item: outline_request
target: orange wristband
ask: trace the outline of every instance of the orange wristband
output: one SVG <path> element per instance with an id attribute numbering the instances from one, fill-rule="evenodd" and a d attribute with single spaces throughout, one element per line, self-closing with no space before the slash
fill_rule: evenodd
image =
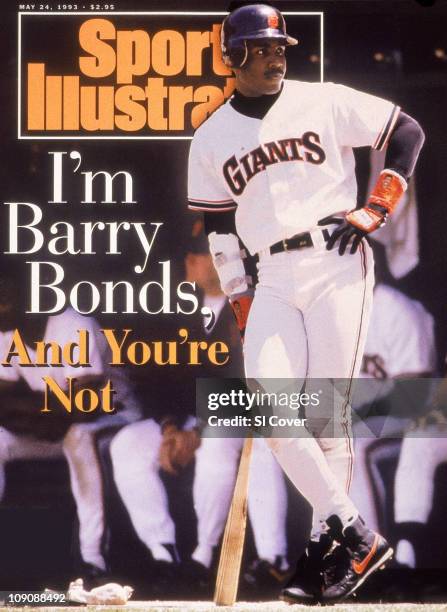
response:
<path id="1" fill-rule="evenodd" d="M 367 233 L 371 233 L 383 225 L 385 221 L 385 216 L 372 209 L 367 206 L 363 208 L 350 211 L 346 214 L 346 219 L 350 224 Z"/>
<path id="2" fill-rule="evenodd" d="M 375 204 L 381 206 L 386 209 L 388 213 L 392 213 L 401 197 L 407 188 L 407 184 L 404 178 L 394 171 L 385 169 L 381 172 L 376 184 L 368 199 L 368 204 Z"/>

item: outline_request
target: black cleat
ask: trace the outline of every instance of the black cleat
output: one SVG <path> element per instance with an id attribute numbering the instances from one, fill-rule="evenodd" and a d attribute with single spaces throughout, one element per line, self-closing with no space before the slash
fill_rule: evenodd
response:
<path id="1" fill-rule="evenodd" d="M 183 572 L 185 579 L 189 581 L 198 585 L 203 588 L 207 588 L 211 584 L 212 580 L 212 574 L 211 570 L 199 562 L 193 559 L 191 559 L 184 563 L 183 568 Z"/>
<path id="2" fill-rule="evenodd" d="M 310 541 L 306 550 L 298 561 L 295 573 L 288 584 L 281 592 L 281 599 L 286 602 L 292 604 L 298 603 L 310 605 L 320 603 L 323 585 L 323 559 L 330 549 L 333 541 L 331 537 L 327 534 L 322 534 L 318 542 Z"/>
<path id="3" fill-rule="evenodd" d="M 362 519 L 358 518 L 353 524 L 341 531 L 339 517 L 330 517 L 327 522 L 330 527 L 329 533 L 334 535 L 341 543 L 326 560 L 326 567 L 324 573 L 324 580 L 325 584 L 321 598 L 321 603 L 333 603 L 344 600 L 355 592 L 369 576 L 382 567 L 390 560 L 393 554 L 393 550 L 384 538 L 365 526 Z"/>
<path id="4" fill-rule="evenodd" d="M 201 600 L 208 599 L 212 596 L 214 589 L 215 577 L 213 571 L 194 559 L 188 559 L 183 564 L 181 570 L 181 578 L 185 594 L 189 597 Z"/>
<path id="5" fill-rule="evenodd" d="M 177 550 L 175 544 L 161 544 L 168 551 L 171 561 L 153 559 L 149 567 L 149 571 L 150 577 L 149 584 L 145 585 L 141 592 L 140 596 L 149 597 L 154 597 L 161 599 L 171 597 L 175 595 L 180 571 L 180 558 Z"/>
<path id="6" fill-rule="evenodd" d="M 323 590 L 326 590 L 331 587 L 340 582 L 346 573 L 350 566 L 351 560 L 350 554 L 344 546 L 342 546 L 335 541 L 331 550 L 324 559 L 323 566 Z"/>
<path id="7" fill-rule="evenodd" d="M 77 570 L 79 574 L 83 581 L 84 589 L 89 590 L 105 584 L 108 582 L 111 582 L 111 578 L 110 574 L 108 570 L 104 570 L 98 566 L 87 562 L 81 561 L 79 565 Z"/>
<path id="8" fill-rule="evenodd" d="M 269 591 L 273 589 L 279 589 L 290 579 L 291 575 L 290 567 L 283 562 L 283 557 L 277 556 L 273 564 L 265 559 L 255 559 L 248 567 L 244 574 L 244 581 L 252 588 L 256 588 L 257 591 Z"/>
<path id="9" fill-rule="evenodd" d="M 212 547 L 211 563 L 209 567 L 191 557 L 183 562 L 181 569 L 181 579 L 183 584 L 184 590 L 188 597 L 193 599 L 208 600 L 213 596 L 216 580 L 217 566 L 219 559 L 219 551 L 218 547 Z"/>

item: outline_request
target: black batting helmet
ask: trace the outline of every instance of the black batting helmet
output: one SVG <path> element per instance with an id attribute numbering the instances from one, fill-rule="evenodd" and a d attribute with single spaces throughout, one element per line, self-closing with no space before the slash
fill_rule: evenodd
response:
<path id="1" fill-rule="evenodd" d="M 226 65 L 233 68 L 239 68 L 243 66 L 248 56 L 246 40 L 269 39 L 274 39 L 286 45 L 296 45 L 299 41 L 287 34 L 285 21 L 280 11 L 268 5 L 258 4 L 243 6 L 231 12 L 223 21 L 221 33 L 221 43 L 223 60 Z"/>

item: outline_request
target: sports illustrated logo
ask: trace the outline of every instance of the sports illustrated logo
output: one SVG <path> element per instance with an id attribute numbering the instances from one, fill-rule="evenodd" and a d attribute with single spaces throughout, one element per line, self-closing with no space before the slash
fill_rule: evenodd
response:
<path id="1" fill-rule="evenodd" d="M 195 130 L 232 95 L 235 85 L 234 73 L 222 58 L 221 23 L 227 13 L 223 11 L 105 11 L 73 12 L 44 10 L 37 12 L 26 9 L 37 5 L 21 5 L 19 12 L 19 50 L 17 66 L 17 132 L 19 140 L 64 139 L 191 139 Z M 302 22 L 312 21 L 313 40 L 308 40 L 313 49 L 319 43 L 321 62 L 313 65 L 314 73 L 311 80 L 323 82 L 323 12 L 286 11 L 289 31 L 301 31 Z M 272 8 L 261 17 L 264 27 L 276 31 L 284 27 L 282 17 Z M 64 47 L 58 44 L 61 39 L 68 41 Z M 225 44 L 227 54 L 230 46 Z"/>
<path id="2" fill-rule="evenodd" d="M 44 22 L 22 15 L 21 41 L 29 37 L 42 41 L 30 50 L 25 43 L 22 48 L 20 71 L 24 84 L 21 100 L 20 123 L 28 137 L 54 135 L 58 136 L 109 137 L 113 135 L 163 137 L 189 135 L 233 93 L 234 79 L 230 69 L 225 66 L 221 58 L 219 18 L 209 15 L 204 19 L 194 14 L 183 16 L 142 13 L 132 17 L 125 14 L 106 18 L 88 18 L 80 22 L 62 14 L 47 16 Z M 69 41 L 69 45 L 57 54 L 49 55 L 44 43 L 50 39 L 56 29 Z"/>
<path id="3" fill-rule="evenodd" d="M 268 27 L 273 29 L 277 29 L 279 25 L 279 19 L 277 14 L 275 13 L 274 13 L 268 16 Z"/>
<path id="4" fill-rule="evenodd" d="M 257 174 L 265 170 L 267 166 L 281 162 L 301 161 L 319 165 L 325 161 L 326 157 L 324 150 L 320 145 L 320 137 L 316 132 L 307 131 L 299 138 L 289 138 L 263 144 L 238 159 L 233 155 L 223 164 L 223 173 L 225 180 L 234 195 L 242 194 L 248 182 Z"/>

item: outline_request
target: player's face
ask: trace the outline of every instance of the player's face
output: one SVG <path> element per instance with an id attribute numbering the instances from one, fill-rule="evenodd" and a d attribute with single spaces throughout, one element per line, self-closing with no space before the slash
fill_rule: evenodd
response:
<path id="1" fill-rule="evenodd" d="M 247 60 L 242 68 L 234 70 L 236 78 L 236 89 L 245 96 L 256 97 L 266 94 L 275 94 L 280 90 L 286 69 L 285 46 L 274 41 L 264 40 L 257 41 L 247 41 L 248 55 Z"/>

